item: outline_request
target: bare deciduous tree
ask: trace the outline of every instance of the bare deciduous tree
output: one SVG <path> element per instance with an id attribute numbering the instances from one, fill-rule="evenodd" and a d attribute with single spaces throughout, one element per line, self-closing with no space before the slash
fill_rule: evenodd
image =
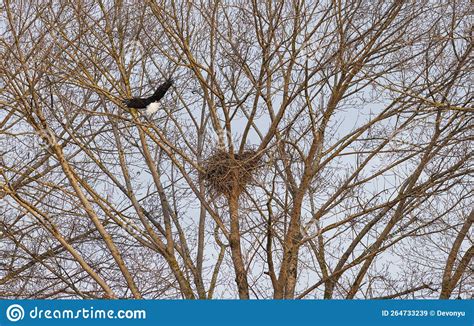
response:
<path id="1" fill-rule="evenodd" d="M 288 298 L 468 298 L 474 291 L 472 221 L 472 60 L 473 28 L 470 1 L 433 2 L 423 1 L 145 1 L 30 1 L 6 1 L 0 5 L 0 232 L 0 296 L 6 298 Z M 160 82 L 173 76 L 175 83 L 161 103 L 161 110 L 150 116 L 122 105 L 122 98 L 151 94 Z"/>

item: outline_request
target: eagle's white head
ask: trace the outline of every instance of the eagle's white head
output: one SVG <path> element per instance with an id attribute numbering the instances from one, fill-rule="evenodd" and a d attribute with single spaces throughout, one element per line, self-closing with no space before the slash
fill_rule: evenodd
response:
<path id="1" fill-rule="evenodd" d="M 159 103 L 157 102 L 151 102 L 146 108 L 145 114 L 150 115 L 158 111 L 159 107 Z"/>

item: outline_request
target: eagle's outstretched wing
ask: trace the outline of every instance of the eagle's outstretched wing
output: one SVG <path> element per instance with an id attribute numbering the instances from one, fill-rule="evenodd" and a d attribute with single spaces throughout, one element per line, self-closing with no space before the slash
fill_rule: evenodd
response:
<path id="1" fill-rule="evenodd" d="M 142 98 L 134 97 L 130 99 L 124 99 L 123 102 L 127 107 L 132 108 L 141 109 L 145 109 L 150 103 L 157 102 L 162 98 L 163 98 L 166 93 L 173 83 L 173 79 L 169 79 L 159 86 L 152 96 L 146 98 Z"/>
<path id="2" fill-rule="evenodd" d="M 169 79 L 164 82 L 164 83 L 160 85 L 154 93 L 149 99 L 153 100 L 152 101 L 152 102 L 156 102 L 163 98 L 166 93 L 173 83 L 173 79 Z"/>

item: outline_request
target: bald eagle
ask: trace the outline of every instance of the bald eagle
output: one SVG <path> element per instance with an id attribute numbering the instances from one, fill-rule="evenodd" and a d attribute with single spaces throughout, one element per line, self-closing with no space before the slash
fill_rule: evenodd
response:
<path id="1" fill-rule="evenodd" d="M 128 99 L 124 99 L 123 102 L 128 108 L 145 109 L 145 114 L 149 115 L 155 112 L 159 109 L 158 101 L 163 98 L 166 93 L 173 83 L 173 79 L 167 79 L 164 83 L 159 86 L 153 94 L 149 97 L 143 98 L 139 98 L 135 97 Z"/>

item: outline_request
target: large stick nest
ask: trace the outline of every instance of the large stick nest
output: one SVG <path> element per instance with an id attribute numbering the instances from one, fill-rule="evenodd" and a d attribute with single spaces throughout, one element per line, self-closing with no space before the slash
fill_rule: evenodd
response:
<path id="1" fill-rule="evenodd" d="M 237 191 L 239 195 L 252 180 L 255 172 L 260 165 L 261 157 L 255 150 L 246 150 L 241 153 L 235 153 L 232 158 L 229 152 L 222 150 L 216 150 L 203 164 L 204 169 L 200 174 L 200 178 L 205 181 L 208 191 L 217 195 L 224 195 L 228 196 L 232 193 Z"/>

